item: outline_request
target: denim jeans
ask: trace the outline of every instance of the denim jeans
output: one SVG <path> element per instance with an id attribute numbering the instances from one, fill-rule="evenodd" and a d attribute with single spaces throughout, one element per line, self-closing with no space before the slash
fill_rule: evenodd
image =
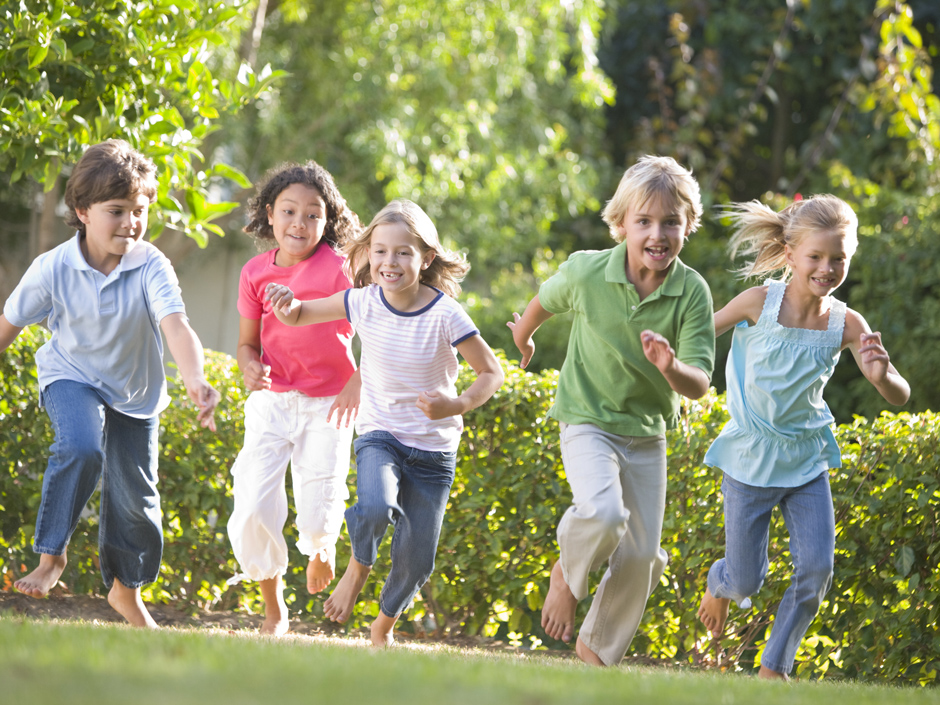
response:
<path id="1" fill-rule="evenodd" d="M 372 431 L 357 438 L 354 442 L 357 460 L 357 503 L 344 512 L 354 559 L 364 566 L 372 566 L 376 560 L 378 547 L 389 524 L 395 525 L 391 544 L 391 568 L 380 595 L 380 608 L 386 616 L 398 618 L 431 575 L 446 506 L 455 472 L 456 452 L 425 451 L 402 445 L 390 432 Z"/>
<path id="2" fill-rule="evenodd" d="M 789 547 L 794 567 L 794 576 L 778 607 L 771 633 L 761 659 L 762 665 L 774 671 L 787 674 L 791 671 L 800 642 L 814 618 L 832 582 L 834 557 L 834 513 L 827 472 L 802 486 L 789 488 L 749 486 L 724 475 L 722 486 L 726 540 L 726 556 L 712 564 L 708 576 L 708 587 L 714 597 L 731 599 L 740 605 L 760 589 L 768 569 L 769 524 L 774 507 L 780 506 L 790 536 Z"/>
<path id="3" fill-rule="evenodd" d="M 110 589 L 116 576 L 125 587 L 136 588 L 154 582 L 159 573 L 163 544 L 159 493 L 157 489 L 158 417 L 140 419 L 127 416 L 110 408 L 92 386 L 68 380 L 58 380 L 48 385 L 41 394 L 55 434 L 44 478 L 33 547 L 37 553 L 60 555 L 64 553 L 85 505 L 101 479 L 99 526 L 99 550 L 100 568 L 105 585 Z"/>

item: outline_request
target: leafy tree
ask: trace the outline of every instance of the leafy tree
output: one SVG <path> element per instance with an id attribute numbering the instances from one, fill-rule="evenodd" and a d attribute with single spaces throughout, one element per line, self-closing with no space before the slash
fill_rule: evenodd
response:
<path id="1" fill-rule="evenodd" d="M 28 2 L 5 2 L 0 5 L 0 113 L 4 119 L 0 137 L 0 170 L 9 176 L 8 188 L 24 178 L 38 183 L 56 200 L 60 171 L 79 157 L 86 145 L 114 137 L 125 138 L 155 160 L 159 168 L 159 200 L 151 233 L 155 238 L 165 226 L 177 229 L 204 245 L 209 232 L 225 234 L 212 220 L 236 207 L 237 203 L 212 201 L 208 194 L 213 179 L 227 178 L 247 187 L 248 181 L 238 169 L 220 162 L 209 166 L 200 148 L 223 113 L 233 111 L 261 94 L 278 74 L 266 69 L 257 75 L 246 65 L 227 67 L 218 63 L 219 49 L 227 44 L 229 33 L 240 26 L 240 4 L 216 0 L 154 0 L 143 2 L 41 0 Z"/>

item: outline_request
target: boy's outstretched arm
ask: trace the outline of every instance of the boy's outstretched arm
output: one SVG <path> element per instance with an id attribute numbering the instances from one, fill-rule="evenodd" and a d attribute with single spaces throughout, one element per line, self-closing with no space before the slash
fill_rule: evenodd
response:
<path id="1" fill-rule="evenodd" d="M 202 345 L 183 313 L 175 313 L 166 316 L 160 321 L 160 326 L 166 338 L 170 352 L 179 369 L 187 391 L 192 401 L 199 407 L 198 420 L 202 426 L 216 431 L 214 416 L 214 410 L 221 398 L 220 393 L 208 384 L 204 376 L 204 357 Z"/>
<path id="2" fill-rule="evenodd" d="M 891 363 L 888 353 L 882 343 L 880 332 L 872 332 L 864 318 L 855 311 L 847 309 L 843 341 L 848 340 L 847 344 L 864 376 L 879 392 L 888 403 L 899 406 L 906 403 L 910 396 L 910 385 L 899 373 Z"/>
<path id="3" fill-rule="evenodd" d="M 513 313 L 513 321 L 507 322 L 507 326 L 512 330 L 514 342 L 522 355 L 519 366 L 524 369 L 534 355 L 535 347 L 532 337 L 537 329 L 554 314 L 543 308 L 539 301 L 538 294 L 530 301 L 521 317 L 518 313 Z"/>
<path id="4" fill-rule="evenodd" d="M 684 363 L 676 358 L 675 352 L 665 337 L 650 330 L 646 330 L 641 333 L 641 337 L 644 353 L 649 361 L 657 367 L 675 392 L 691 399 L 697 399 L 701 397 L 707 392 L 710 381 L 708 375 L 698 367 Z"/>
<path id="5" fill-rule="evenodd" d="M 8 348 L 23 329 L 12 324 L 0 313 L 0 354 Z"/>

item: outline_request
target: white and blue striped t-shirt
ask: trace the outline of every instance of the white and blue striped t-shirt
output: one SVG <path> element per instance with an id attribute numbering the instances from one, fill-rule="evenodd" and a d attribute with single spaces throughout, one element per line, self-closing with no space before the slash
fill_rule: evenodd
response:
<path id="1" fill-rule="evenodd" d="M 432 302 L 416 312 L 400 312 L 388 304 L 380 287 L 373 284 L 365 288 L 347 290 L 345 298 L 346 315 L 360 339 L 362 350 L 360 363 L 362 382 L 360 406 L 355 427 L 358 434 L 379 430 L 390 432 L 404 445 L 422 450 L 437 451 L 456 451 L 464 423 L 459 415 L 437 420 L 430 420 L 415 404 L 421 391 L 440 391 L 455 397 L 458 363 L 455 346 L 479 332 L 468 315 L 455 300 L 439 291 Z"/>

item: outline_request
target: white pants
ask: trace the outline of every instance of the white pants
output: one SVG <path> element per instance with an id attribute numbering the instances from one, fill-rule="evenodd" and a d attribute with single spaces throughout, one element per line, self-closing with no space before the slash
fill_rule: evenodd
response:
<path id="1" fill-rule="evenodd" d="M 582 641 L 607 665 L 616 665 L 622 660 L 640 623 L 648 599 L 666 567 L 668 556 L 660 546 L 666 487 L 666 445 L 664 436 L 632 437 L 608 433 L 591 424 L 571 425 L 561 424 L 561 445 L 565 472 L 573 493 L 573 504 L 563 516 L 557 531 L 561 565 L 565 579 L 574 596 L 580 601 L 588 595 L 588 575 L 607 562 L 608 568 L 600 583 L 579 634 Z"/>
<path id="2" fill-rule="evenodd" d="M 311 398 L 298 391 L 280 393 L 265 390 L 252 392 L 245 403 L 245 442 L 232 468 L 234 484 L 234 508 L 228 524 L 228 534 L 242 572 L 236 579 L 266 580 L 286 573 L 288 562 L 288 549 L 283 533 L 288 511 L 285 478 L 287 466 L 290 462 L 299 537 L 296 545 L 303 555 L 334 561 L 336 543 L 342 526 L 345 502 L 349 495 L 346 480 L 349 470 L 352 427 L 335 428 L 335 419 L 328 424 L 327 415 L 335 397 Z"/>

